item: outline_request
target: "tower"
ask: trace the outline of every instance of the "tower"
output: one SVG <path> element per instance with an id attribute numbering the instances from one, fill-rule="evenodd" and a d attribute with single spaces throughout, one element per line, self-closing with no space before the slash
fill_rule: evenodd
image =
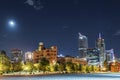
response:
<path id="1" fill-rule="evenodd" d="M 104 40 L 101 36 L 101 33 L 99 33 L 99 35 L 98 40 L 97 38 L 95 45 L 96 43 L 95 47 L 96 45 L 96 48 L 100 50 L 100 59 L 101 67 L 103 63 L 106 59 L 105 48 L 105 44 Z"/>
<path id="2" fill-rule="evenodd" d="M 38 50 L 41 51 L 44 49 L 44 45 L 43 42 L 40 42 L 39 45 Z"/>
<path id="3" fill-rule="evenodd" d="M 88 45 L 88 41 L 87 37 L 83 35 L 80 33 L 79 34 L 79 48 L 78 49 L 80 54 L 80 58 L 86 58 L 86 56 Z"/>

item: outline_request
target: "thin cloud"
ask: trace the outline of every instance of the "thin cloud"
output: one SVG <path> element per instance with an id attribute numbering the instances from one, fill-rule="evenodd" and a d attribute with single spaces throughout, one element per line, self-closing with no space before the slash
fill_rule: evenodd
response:
<path id="1" fill-rule="evenodd" d="M 1 36 L 4 38 L 8 38 L 6 37 L 9 35 L 5 34 Z"/>
<path id="2" fill-rule="evenodd" d="M 28 5 L 33 6 L 34 5 L 34 1 L 32 0 L 27 0 L 26 2 L 25 0 L 25 5 L 27 2 Z"/>
<path id="3" fill-rule="evenodd" d="M 65 30 L 69 29 L 71 27 L 67 26 L 63 26 L 62 29 Z"/>
<path id="4" fill-rule="evenodd" d="M 39 10 L 43 9 L 44 7 L 42 4 L 41 0 L 29 0 L 25 1 L 25 4 L 29 4 L 28 5 L 33 7 L 34 9 Z"/>
<path id="5" fill-rule="evenodd" d="M 119 30 L 113 35 L 117 36 L 120 36 L 120 30 Z"/>

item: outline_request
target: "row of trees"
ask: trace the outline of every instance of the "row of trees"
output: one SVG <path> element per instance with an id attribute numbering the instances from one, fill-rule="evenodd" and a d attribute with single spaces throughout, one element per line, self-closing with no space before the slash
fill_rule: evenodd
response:
<path id="1" fill-rule="evenodd" d="M 0 72 L 17 72 L 21 71 L 32 72 L 37 71 L 41 72 L 39 71 L 47 72 L 45 71 L 50 72 L 61 72 L 59 73 L 66 72 L 70 73 L 73 72 L 82 72 L 87 73 L 91 72 L 100 71 L 100 67 L 98 67 L 91 65 L 91 66 L 79 64 L 70 62 L 61 63 L 57 63 L 53 65 L 52 66 L 46 58 L 42 58 L 39 62 L 39 63 L 34 64 L 31 62 L 30 61 L 25 63 L 19 62 L 15 62 L 11 63 L 10 59 L 8 58 L 5 51 L 1 51 L 0 54 Z M 108 64 L 106 60 L 104 63 L 105 68 L 108 70 L 108 67 L 107 63 Z"/>
<path id="2" fill-rule="evenodd" d="M 84 72 L 85 73 L 90 72 L 99 71 L 99 68 L 95 66 L 90 66 L 79 64 L 74 63 L 70 62 L 63 63 L 61 64 L 62 63 L 57 63 L 53 65 L 50 65 L 48 60 L 46 58 L 42 58 L 39 63 L 35 64 L 33 64 L 30 62 L 25 62 L 27 63 L 22 66 L 23 71 L 28 71 L 29 72 L 36 71 L 40 71 L 47 72 L 45 71 L 50 72 L 58 72 L 62 73 L 65 72 L 69 73 L 74 72 Z"/>
<path id="3" fill-rule="evenodd" d="M 61 63 L 57 63 L 53 65 L 50 65 L 49 61 L 45 58 L 42 58 L 39 63 L 34 64 L 31 62 L 22 63 L 22 62 L 11 63 L 7 57 L 5 55 L 1 54 L 0 55 L 0 62 L 1 60 L 0 65 L 0 71 L 3 72 L 17 72 L 22 71 L 31 72 L 29 73 L 37 71 L 38 73 L 38 71 L 41 72 L 39 71 L 48 72 L 61 72 L 59 73 L 68 72 L 68 73 L 75 72 L 85 72 L 85 73 L 87 72 L 96 71 L 98 68 L 94 66 L 89 66 L 80 64 L 76 64 L 71 62 L 62 63 L 61 65 Z"/>

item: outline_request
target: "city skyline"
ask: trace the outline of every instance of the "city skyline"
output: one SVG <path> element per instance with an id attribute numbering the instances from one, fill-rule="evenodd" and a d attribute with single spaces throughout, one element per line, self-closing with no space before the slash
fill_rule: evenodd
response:
<path id="1" fill-rule="evenodd" d="M 14 48 L 17 48 L 22 50 L 26 52 L 27 51 L 33 51 L 36 49 L 39 42 L 44 42 L 47 47 L 51 46 L 53 45 L 58 46 L 58 54 L 70 55 L 75 56 L 79 55 L 78 48 L 78 31 L 86 36 L 87 36 L 88 40 L 89 47 L 95 47 L 95 42 L 98 37 L 98 33 L 101 33 L 103 38 L 105 39 L 106 46 L 106 50 L 108 50 L 112 48 L 115 50 L 115 56 L 118 57 L 120 56 L 119 42 L 120 40 L 120 30 L 119 25 L 120 27 L 119 21 L 120 15 L 119 17 L 120 10 L 119 12 L 120 4 L 119 6 L 120 1 L 115 1 L 109 0 L 109 2 L 104 0 L 97 1 L 93 0 L 89 1 L 89 0 L 84 1 L 74 0 L 65 0 L 67 1 L 61 0 L 32 0 L 22 0 L 18 1 L 14 0 L 11 1 L 7 0 L 1 0 L 0 2 L 1 8 L 0 6 L 1 12 L 0 18 L 1 16 L 0 25 L 0 50 L 4 50 L 7 51 L 7 54 L 10 55 L 10 51 Z M 9 21 L 14 21 L 9 23 L 11 24 L 9 25 L 8 26 Z"/>

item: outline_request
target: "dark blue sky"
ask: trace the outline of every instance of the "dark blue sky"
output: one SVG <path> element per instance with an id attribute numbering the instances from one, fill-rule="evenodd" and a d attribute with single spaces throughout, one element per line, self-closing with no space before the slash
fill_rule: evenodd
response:
<path id="1" fill-rule="evenodd" d="M 70 55 L 76 56 L 79 55 L 78 52 L 78 32 L 80 32 L 88 37 L 89 45 L 89 47 L 94 47 L 95 45 L 95 41 L 98 37 L 98 33 L 101 33 L 103 38 L 105 39 L 106 47 L 106 49 L 109 49 L 114 48 L 116 56 L 120 56 L 120 47 L 119 43 L 120 39 L 120 1 L 118 0 L 0 0 L 0 50 L 5 49 L 9 55 L 12 48 L 18 48 L 24 51 L 32 51 L 38 48 L 38 43 L 42 41 L 45 45 L 47 47 L 54 45 L 58 46 L 59 52 L 59 54 Z M 14 20 L 16 24 L 15 28 L 11 28 L 8 24 L 9 19 L 10 20 Z"/>

